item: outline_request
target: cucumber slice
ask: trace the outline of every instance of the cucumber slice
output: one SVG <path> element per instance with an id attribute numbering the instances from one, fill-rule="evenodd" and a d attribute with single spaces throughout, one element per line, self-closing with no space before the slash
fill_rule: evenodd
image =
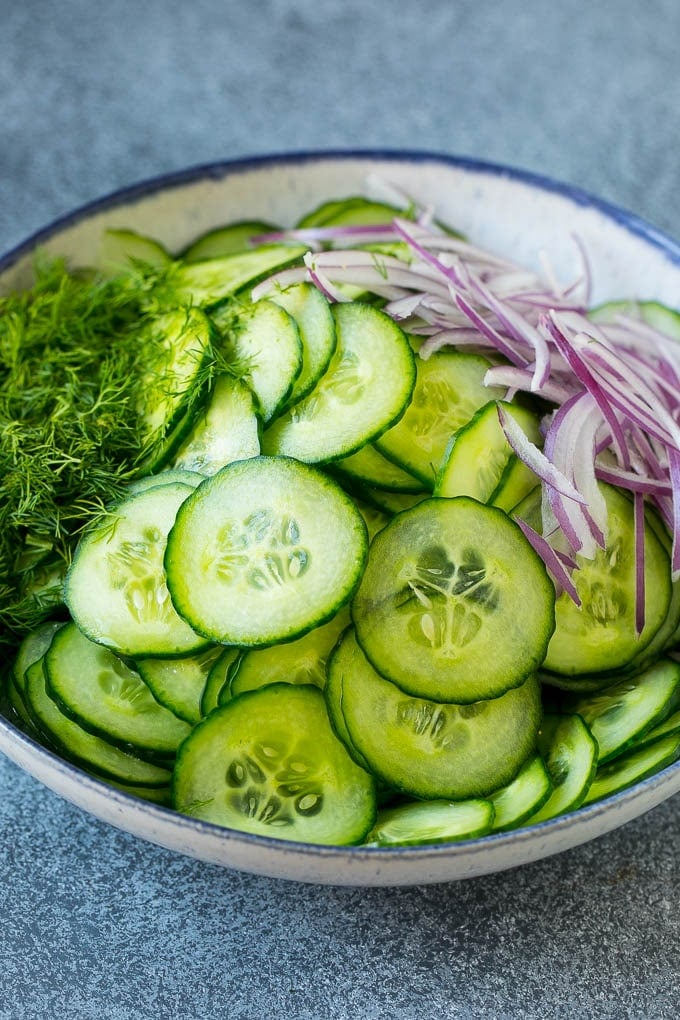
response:
<path id="1" fill-rule="evenodd" d="M 143 264 L 153 268 L 162 269 L 171 264 L 172 259 L 166 248 L 158 241 L 129 229 L 107 228 L 102 235 L 99 256 L 99 262 L 106 273 L 116 273 L 129 268 L 134 264 Z"/>
<path id="2" fill-rule="evenodd" d="M 266 423 L 279 412 L 287 402 L 302 367 L 302 344 L 295 320 L 281 307 L 271 301 L 264 299 L 253 305 L 229 304 L 214 312 L 213 319 L 221 335 L 224 354 L 254 393 L 262 420 Z"/>
<path id="3" fill-rule="evenodd" d="M 506 401 L 490 401 L 478 410 L 467 423 L 455 432 L 451 440 L 435 483 L 433 494 L 448 497 L 466 495 L 484 502 L 490 501 L 512 456 L 512 450 L 505 436 L 498 417 L 499 406 L 504 408 L 521 427 L 532 443 L 538 446 L 541 442 L 538 418 L 533 412 L 519 405 Z"/>
<path id="4" fill-rule="evenodd" d="M 106 648 L 89 640 L 73 623 L 68 623 L 56 633 L 44 658 L 48 694 L 54 699 L 58 707 L 84 729 L 126 750 L 132 747 L 142 756 L 172 757 L 190 730 L 190 726 L 157 702 L 140 676 L 121 659 Z"/>
<path id="5" fill-rule="evenodd" d="M 489 799 L 494 808 L 493 831 L 504 831 L 521 825 L 544 805 L 552 792 L 552 784 L 550 775 L 542 759 L 538 755 L 527 760 L 516 777 L 507 785 L 489 795 Z"/>
<path id="6" fill-rule="evenodd" d="M 26 689 L 32 712 L 51 742 L 63 756 L 97 775 L 145 787 L 167 787 L 172 774 L 167 768 L 148 762 L 86 730 L 76 722 L 62 713 L 47 692 L 42 660 L 37 660 L 27 671 Z"/>
<path id="7" fill-rule="evenodd" d="M 327 201 L 305 215 L 297 224 L 299 229 L 303 229 L 321 226 L 344 226 L 386 224 L 391 223 L 395 216 L 405 215 L 404 211 L 386 203 L 369 200 L 361 196 L 352 196 L 347 198 Z"/>
<path id="8" fill-rule="evenodd" d="M 177 265 L 168 284 L 169 291 L 168 298 L 178 304 L 211 307 L 222 302 L 245 288 L 254 286 L 256 282 L 276 271 L 299 261 L 308 249 L 304 246 L 282 245 L 263 245 L 255 249 L 200 261 Z"/>
<path id="9" fill-rule="evenodd" d="M 617 317 L 621 315 L 642 321 L 653 328 L 680 342 L 680 312 L 656 301 L 620 300 L 605 303 L 592 310 L 589 314 L 589 318 L 595 323 L 605 323 L 615 321 Z"/>
<path id="10" fill-rule="evenodd" d="M 165 563 L 173 603 L 193 628 L 214 642 L 248 647 L 263 646 L 291 640 L 328 620 L 351 598 L 359 579 L 367 553 L 367 532 L 362 516 L 341 488 L 319 471 L 291 459 L 260 457 L 230 464 L 200 486 L 185 502 L 169 535 Z"/>
<path id="11" fill-rule="evenodd" d="M 421 493 L 425 490 L 422 482 L 383 456 L 370 442 L 348 457 L 342 458 L 333 464 L 333 468 L 341 475 L 369 486 L 397 493 Z"/>
<path id="12" fill-rule="evenodd" d="M 417 378 L 410 403 L 400 421 L 376 441 L 377 448 L 387 457 L 421 480 L 425 486 L 432 488 L 452 434 L 469 421 L 478 409 L 490 400 L 503 398 L 506 390 L 496 387 L 486 387 L 483 380 L 491 364 L 482 356 L 443 349 L 427 359 L 416 358 Z"/>
<path id="13" fill-rule="evenodd" d="M 275 290 L 269 296 L 270 300 L 284 309 L 294 320 L 298 328 L 302 347 L 302 366 L 301 371 L 293 386 L 289 399 L 290 404 L 300 401 L 311 391 L 327 369 L 336 347 L 336 335 L 334 321 L 329 303 L 317 288 L 309 283 L 302 283 L 280 290 Z"/>
<path id="14" fill-rule="evenodd" d="M 218 709 L 196 726 L 182 747 L 176 763 L 173 780 L 173 802 L 177 811 L 221 825 L 260 835 L 315 844 L 349 844 L 361 842 L 375 821 L 376 802 L 373 778 L 355 764 L 331 729 L 321 692 L 311 685 L 277 684 L 244 694 Z"/>
<path id="15" fill-rule="evenodd" d="M 577 809 L 584 802 L 597 767 L 597 745 L 583 719 L 576 715 L 561 716 L 545 714 L 539 735 L 539 750 L 545 762 L 552 784 L 552 792 L 541 808 L 527 819 L 526 824 L 532 825 Z"/>
<path id="16" fill-rule="evenodd" d="M 662 659 L 639 675 L 622 681 L 608 688 L 600 694 L 595 694 L 577 699 L 569 706 L 571 711 L 581 716 L 589 728 L 598 746 L 598 763 L 602 764 L 617 756 L 639 740 L 641 736 L 671 712 L 677 706 L 680 699 L 680 664 L 668 659 Z"/>
<path id="17" fill-rule="evenodd" d="M 591 784 L 584 803 L 591 803 L 627 788 L 662 770 L 680 758 L 680 733 L 673 732 L 613 760 L 599 768 Z"/>
<path id="18" fill-rule="evenodd" d="M 194 488 L 204 479 L 204 475 L 198 472 L 177 468 L 161 470 L 158 474 L 146 475 L 130 483 L 128 490 L 130 495 L 139 493 L 148 489 L 178 482 Z"/>
<path id="19" fill-rule="evenodd" d="M 234 461 L 259 455 L 260 449 L 260 424 L 256 413 L 255 400 L 252 391 L 243 381 L 225 374 L 218 377 L 208 402 L 194 423 L 191 431 L 175 455 L 173 465 L 175 471 L 197 473 L 210 476 L 225 465 Z"/>
<path id="20" fill-rule="evenodd" d="M 191 263 L 243 252 L 249 249 L 249 245 L 253 237 L 270 233 L 280 229 L 276 226 L 260 220 L 241 220 L 219 227 L 214 228 L 200 235 L 185 248 L 180 257 L 183 262 Z"/>
<path id="21" fill-rule="evenodd" d="M 666 550 L 649 523 L 645 523 L 645 627 L 638 638 L 635 625 L 635 593 L 636 575 L 633 506 L 630 500 L 619 490 L 604 484 L 600 487 L 607 504 L 608 530 L 605 549 L 598 550 L 592 561 L 576 555 L 577 569 L 573 574 L 574 583 L 582 602 L 579 608 L 565 592 L 560 595 L 555 604 L 556 625 L 543 666 L 550 672 L 567 676 L 613 671 L 626 665 L 648 645 L 667 617 L 672 595 L 670 561 Z"/>
<path id="22" fill-rule="evenodd" d="M 492 803 L 485 799 L 470 799 L 457 802 L 442 801 L 412 802 L 385 809 L 379 812 L 377 822 L 366 838 L 366 844 L 370 846 L 404 846 L 442 843 L 477 838 L 485 835 L 493 828 L 494 810 Z"/>
<path id="23" fill-rule="evenodd" d="M 213 331 L 209 318 L 198 309 L 181 309 L 167 312 L 153 319 L 140 341 L 144 350 L 143 369 L 136 384 L 137 399 L 136 410 L 141 423 L 140 440 L 142 446 L 141 467 L 151 473 L 166 461 L 190 425 L 190 414 L 200 400 L 202 388 L 200 384 L 202 369 L 213 338 Z"/>
<path id="24" fill-rule="evenodd" d="M 225 648 L 214 663 L 208 675 L 202 696 L 200 706 L 201 715 L 203 718 L 220 705 L 229 700 L 230 694 L 230 680 L 232 672 L 238 667 L 238 663 L 242 654 L 239 648 Z M 222 691 L 226 692 L 222 701 Z"/>
<path id="25" fill-rule="evenodd" d="M 158 702 L 166 707 L 179 718 L 193 724 L 202 718 L 201 704 L 204 691 L 211 668 L 224 650 L 220 647 L 208 649 L 195 655 L 179 659 L 138 659 L 134 665 Z"/>
<path id="26" fill-rule="evenodd" d="M 63 621 L 45 621 L 23 638 L 12 666 L 11 675 L 19 692 L 24 695 L 26 684 L 26 671 L 34 663 L 42 659 L 50 645 L 54 635 L 63 625 Z"/>
<path id="27" fill-rule="evenodd" d="M 454 499 L 431 498 L 396 516 L 373 540 L 365 572 L 351 608 L 358 641 L 369 660 L 380 673 L 414 696 L 442 701 L 469 702 L 495 697 L 520 684 L 541 665 L 553 628 L 554 589 L 543 564 L 514 522 L 502 512 L 462 496 Z"/>
<path id="28" fill-rule="evenodd" d="M 316 628 L 297 640 L 281 645 L 247 651 L 242 655 L 237 668 L 233 673 L 227 698 L 276 682 L 301 683 L 311 683 L 322 689 L 326 681 L 326 661 L 341 633 L 349 624 L 349 611 L 346 607 L 325 625 Z"/>
<path id="29" fill-rule="evenodd" d="M 537 487 L 538 483 L 537 476 L 513 453 L 509 459 L 500 477 L 496 488 L 489 497 L 487 501 L 491 504 L 509 513 Z"/>
<path id="30" fill-rule="evenodd" d="M 353 631 L 348 630 L 331 656 L 328 668 L 332 699 L 340 692 L 340 707 L 351 742 L 376 775 L 390 786 L 411 796 L 425 799 L 485 797 L 513 779 L 525 760 L 534 750 L 541 712 L 539 683 L 534 676 L 501 697 L 466 705 L 446 704 L 410 697 L 375 671 L 360 650 Z"/>
<path id="31" fill-rule="evenodd" d="M 374 307 L 356 301 L 332 306 L 338 344 L 329 366 L 317 385 L 303 401 L 290 408 L 265 431 L 261 445 L 265 453 L 291 456 L 309 463 L 331 461 L 352 453 L 384 431 L 402 414 L 411 394 L 415 378 L 414 356 L 403 332 L 388 316 Z"/>
<path id="32" fill-rule="evenodd" d="M 179 482 L 144 490 L 128 497 L 104 519 L 85 531 L 77 547 L 65 583 L 65 600 L 73 619 L 88 637 L 124 655 L 133 657 L 152 655 L 163 657 L 187 655 L 207 646 L 206 639 L 195 633 L 174 609 L 167 587 L 163 561 L 167 537 L 179 507 L 195 490 Z"/>

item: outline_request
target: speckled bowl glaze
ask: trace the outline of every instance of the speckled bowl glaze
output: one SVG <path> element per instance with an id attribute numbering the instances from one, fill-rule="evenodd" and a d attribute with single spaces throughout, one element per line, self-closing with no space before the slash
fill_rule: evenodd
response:
<path id="1" fill-rule="evenodd" d="M 546 256 L 559 279 L 572 280 L 580 266 L 575 236 L 587 251 L 592 271 L 592 302 L 623 297 L 658 300 L 680 308 L 680 245 L 634 216 L 574 188 L 510 168 L 432 153 L 359 151 L 281 154 L 203 166 L 136 185 L 83 207 L 46 228 L 0 259 L 0 287 L 19 286 L 29 273 L 31 254 L 37 245 L 85 265 L 95 260 L 104 227 L 126 227 L 155 236 L 172 250 L 178 250 L 204 230 L 232 219 L 257 218 L 288 224 L 325 199 L 365 192 L 368 180 L 376 178 L 403 190 L 419 203 L 434 206 L 439 217 L 463 230 L 473 241 L 537 270 Z M 318 847 L 252 836 L 187 818 L 115 790 L 44 750 L 0 715 L 0 750 L 49 788 L 95 816 L 151 842 L 198 859 L 257 874 L 306 882 L 358 886 L 412 885 L 468 878 L 516 867 L 589 841 L 643 814 L 680 790 L 680 762 L 627 790 L 571 814 L 513 832 L 445 845 L 395 849 Z"/>

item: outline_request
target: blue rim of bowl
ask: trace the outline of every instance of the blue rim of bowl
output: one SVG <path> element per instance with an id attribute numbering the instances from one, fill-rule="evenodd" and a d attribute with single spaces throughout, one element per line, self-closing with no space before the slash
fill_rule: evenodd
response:
<path id="1" fill-rule="evenodd" d="M 54 220 L 0 257 L 0 273 L 9 268 L 19 259 L 59 232 L 95 214 L 143 199 L 157 192 L 209 179 L 218 181 L 230 176 L 276 165 L 290 165 L 339 160 L 424 163 L 431 162 L 478 174 L 507 178 L 540 190 L 557 194 L 582 207 L 590 207 L 663 252 L 671 263 L 680 265 L 680 243 L 635 214 L 579 188 L 530 171 L 467 157 L 423 150 L 378 149 L 338 150 L 329 149 L 280 152 L 198 165 L 146 179 L 89 202 Z M 243 832 L 179 814 L 172 809 L 146 801 L 112 786 L 45 748 L 0 713 L 0 730 L 41 758 L 54 769 L 123 807 L 130 806 L 160 820 L 171 821 L 173 828 L 211 836 L 224 841 L 270 849 L 281 856 L 302 854 L 316 858 L 345 860 L 349 857 L 383 865 L 395 860 L 416 859 L 423 861 L 481 853 L 491 846 L 516 846 L 611 812 L 618 805 L 631 802 L 667 785 L 669 777 L 680 771 L 680 761 L 614 794 L 569 813 L 534 824 L 469 840 L 404 847 L 328 846 L 283 840 Z"/>

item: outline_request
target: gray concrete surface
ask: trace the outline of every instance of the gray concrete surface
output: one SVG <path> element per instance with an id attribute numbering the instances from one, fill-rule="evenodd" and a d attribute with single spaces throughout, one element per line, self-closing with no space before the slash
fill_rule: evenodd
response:
<path id="1" fill-rule="evenodd" d="M 680 9 L 675 0 L 546 3 L 539 0 L 393 2 L 258 0 L 237 4 L 227 0 L 115 0 L 102 6 L 81 0 L 0 0 L 0 251 L 75 205 L 131 182 L 195 163 L 275 150 L 359 146 L 428 148 L 509 163 L 565 179 L 635 211 L 680 236 L 678 146 L 680 142 Z M 441 887 L 367 891 L 300 886 L 226 871 L 172 855 L 105 826 L 62 801 L 0 757 L 0 1019 L 116 1020 L 219 1017 L 330 1020 L 369 1018 L 671 1018 L 679 1013 L 680 890 L 680 815 L 677 798 L 628 826 L 588 846 L 513 872 Z"/>

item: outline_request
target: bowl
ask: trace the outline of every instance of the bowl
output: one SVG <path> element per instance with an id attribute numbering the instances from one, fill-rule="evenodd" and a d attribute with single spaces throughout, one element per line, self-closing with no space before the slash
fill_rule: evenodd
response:
<path id="1" fill-rule="evenodd" d="M 175 252 L 215 225 L 247 217 L 290 225 L 325 199 L 365 192 L 369 178 L 398 188 L 422 205 L 435 207 L 438 217 L 462 230 L 474 242 L 538 271 L 546 257 L 559 279 L 571 279 L 579 272 L 579 244 L 589 255 L 593 303 L 618 298 L 654 299 L 680 307 L 680 245 L 641 219 L 573 187 L 510 167 L 428 152 L 360 151 L 279 154 L 201 166 L 134 185 L 80 208 L 52 223 L 0 259 L 0 290 L 21 286 L 30 276 L 32 254 L 37 247 L 85 266 L 96 260 L 101 233 L 107 227 L 128 228 L 153 236 Z M 487 874 L 523 865 L 589 841 L 645 813 L 680 790 L 680 762 L 624 791 L 572 813 L 522 829 L 449 844 L 400 848 L 336 847 L 308 845 L 249 835 L 183 816 L 116 790 L 49 752 L 0 715 L 0 751 L 43 784 L 92 815 L 152 843 L 210 863 L 272 877 L 313 883 L 358 886 L 392 886 L 443 882 Z"/>

